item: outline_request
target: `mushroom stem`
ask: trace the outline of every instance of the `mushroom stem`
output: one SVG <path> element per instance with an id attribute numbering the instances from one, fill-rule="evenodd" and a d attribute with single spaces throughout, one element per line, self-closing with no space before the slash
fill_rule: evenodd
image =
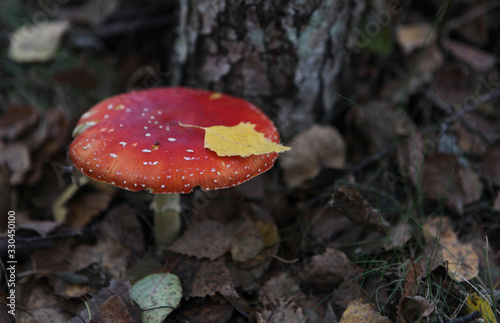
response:
<path id="1" fill-rule="evenodd" d="M 154 212 L 154 230 L 157 249 L 157 252 L 160 253 L 167 247 L 171 245 L 178 237 L 181 229 L 181 220 L 180 213 L 181 209 L 180 204 L 180 194 L 155 194 L 149 208 Z"/>

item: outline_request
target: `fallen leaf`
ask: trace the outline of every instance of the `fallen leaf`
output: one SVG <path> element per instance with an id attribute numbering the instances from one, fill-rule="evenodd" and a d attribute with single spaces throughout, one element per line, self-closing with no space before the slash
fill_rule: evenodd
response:
<path id="1" fill-rule="evenodd" d="M 234 311 L 233 306 L 229 303 L 220 303 L 206 299 L 202 301 L 196 298 L 184 303 L 175 313 L 174 319 L 178 322 L 201 323 L 223 323 L 230 322 Z"/>
<path id="2" fill-rule="evenodd" d="M 492 210 L 499 212 L 500 212 L 500 192 L 498 192 L 492 207 Z"/>
<path id="3" fill-rule="evenodd" d="M 104 271 L 112 277 L 120 277 L 126 270 L 132 260 L 136 257 L 140 257 L 144 252 L 144 240 L 140 224 L 135 215 L 128 206 L 122 205 L 118 205 L 109 212 L 101 225 L 97 243 L 93 244 L 80 244 L 76 246 L 72 246 L 72 251 L 66 260 L 71 266 L 72 270 L 85 268 L 94 263 L 99 263 L 104 269 Z"/>
<path id="4" fill-rule="evenodd" d="M 487 1 L 481 0 L 464 3 L 464 6 L 461 6 L 461 10 L 457 12 L 457 16 L 459 23 L 457 27 L 451 22 L 452 32 L 456 32 L 460 37 L 467 41 L 480 47 L 486 46 L 490 38 L 489 34 L 488 19 L 491 10 L 486 9 Z M 458 17 L 468 17 L 465 21 L 459 18 Z M 469 14 L 474 13 L 473 16 Z"/>
<path id="5" fill-rule="evenodd" d="M 404 286 L 403 297 L 408 296 L 415 296 L 418 289 L 418 285 L 419 285 L 424 275 L 423 267 L 419 264 L 414 262 L 409 262 L 406 267 L 405 273 Z"/>
<path id="6" fill-rule="evenodd" d="M 422 188 L 424 195 L 428 198 L 439 201 L 444 200 L 445 205 L 456 214 L 462 214 L 464 206 L 478 200 L 481 196 L 483 189 L 483 185 L 476 172 L 460 165 L 458 156 L 441 153 L 437 153 L 430 156 L 426 157 L 423 169 Z"/>
<path id="7" fill-rule="evenodd" d="M 291 276 L 283 272 L 277 276 L 271 278 L 265 282 L 260 291 L 261 299 L 270 301 L 275 300 L 282 298 L 287 298 L 296 300 L 298 299 L 305 298 L 305 294 L 301 291 L 300 286 L 297 280 L 292 278 Z"/>
<path id="8" fill-rule="evenodd" d="M 471 313 L 475 311 L 480 312 L 483 320 L 487 323 L 495 323 L 497 322 L 493 311 L 489 301 L 485 298 L 476 294 L 477 293 L 473 293 L 468 295 L 467 300 L 468 312 Z"/>
<path id="9" fill-rule="evenodd" d="M 68 21 L 51 21 L 47 22 L 42 22 L 32 25 L 24 25 L 14 31 L 10 38 L 10 46 L 8 52 L 9 58 L 19 63 L 23 63 L 44 62 L 50 60 L 54 55 L 59 46 L 62 37 L 70 25 Z"/>
<path id="10" fill-rule="evenodd" d="M 425 23 L 419 23 L 407 25 L 402 25 L 397 28 L 396 33 L 396 37 L 398 44 L 402 47 L 404 54 L 409 54 L 415 50 L 421 48 L 425 46 L 429 46 L 434 44 L 437 38 L 436 33 L 431 24 L 423 22 Z"/>
<path id="11" fill-rule="evenodd" d="M 340 323 L 357 323 L 361 322 L 384 323 L 388 323 L 392 321 L 386 316 L 382 316 L 379 312 L 375 310 L 375 306 L 372 304 L 364 304 L 357 300 L 353 300 L 344 312 L 341 318 Z"/>
<path id="12" fill-rule="evenodd" d="M 9 323 L 15 323 L 15 316 L 11 314 L 9 314 L 10 309 L 11 311 L 10 300 L 6 298 L 9 296 L 2 291 L 0 291 L 0 305 L 1 303 L 0 312 L 0 322 Z"/>
<path id="13" fill-rule="evenodd" d="M 470 66 L 477 71 L 489 71 L 493 68 L 496 63 L 496 56 L 476 48 L 463 43 L 451 40 L 447 40 L 443 42 L 444 47 L 449 50 L 452 55 L 466 63 Z"/>
<path id="14" fill-rule="evenodd" d="M 193 127 L 205 130 L 205 142 L 204 147 L 216 152 L 218 156 L 236 156 L 247 157 L 251 155 L 259 155 L 290 150 L 291 148 L 275 143 L 264 137 L 264 134 L 256 131 L 254 124 L 242 122 L 234 127 L 220 126 L 202 127 L 194 125 L 187 125 L 179 123 L 180 126 L 187 127 Z"/>
<path id="15" fill-rule="evenodd" d="M 352 279 L 357 281 L 363 272 L 361 268 L 351 262 L 343 252 L 333 248 L 328 248 L 325 252 L 321 254 L 313 256 L 310 263 L 306 265 L 299 273 L 299 275 L 304 282 L 315 285 L 321 288 L 325 288 L 329 289 L 333 286 L 337 286 Z"/>
<path id="16" fill-rule="evenodd" d="M 76 316 L 71 319 L 68 323 L 90 323 L 91 321 L 89 317 L 94 318 L 100 318 L 101 311 L 101 306 L 105 304 L 111 298 L 118 297 L 126 307 L 126 312 L 132 318 L 132 322 L 139 322 L 141 313 L 142 312 L 136 304 L 130 299 L 129 292 L 131 286 L 129 281 L 117 280 L 112 280 L 108 287 L 103 288 L 95 293 L 91 294 L 92 298 L 84 303 L 83 302 L 79 305 Z M 103 314 L 106 314 L 109 307 L 104 306 L 105 310 Z M 124 315 L 125 319 L 128 316 Z M 114 304 L 117 301 L 113 301 Z"/>
<path id="17" fill-rule="evenodd" d="M 0 153 L 0 164 L 6 163 L 11 173 L 10 178 L 10 184 L 14 186 L 22 184 L 25 175 L 31 168 L 31 160 L 29 150 L 27 146 L 21 143 L 12 143 L 4 146 L 0 146 L 3 149 Z"/>
<path id="18" fill-rule="evenodd" d="M 345 166 L 346 149 L 344 140 L 338 131 L 331 126 L 327 126 L 313 125 L 312 127 L 302 132 L 291 140 L 294 144 L 294 149 L 283 154 L 278 161 L 284 172 L 283 180 L 290 186 L 298 186 L 308 179 L 316 177 L 320 172 L 322 168 L 341 168 Z"/>
<path id="19" fill-rule="evenodd" d="M 402 222 L 392 227 L 389 231 L 389 239 L 384 243 L 383 247 L 387 250 L 391 250 L 395 248 L 403 247 L 412 237 L 411 231 L 412 227 L 408 222 Z"/>
<path id="20" fill-rule="evenodd" d="M 101 319 L 106 323 L 132 323 L 132 319 L 124 302 L 116 295 L 112 295 L 101 305 L 99 307 L 99 311 Z"/>
<path id="21" fill-rule="evenodd" d="M 455 122 L 451 127 L 454 131 L 457 141 L 457 146 L 465 153 L 477 156 L 483 156 L 487 151 L 487 145 L 479 135 L 471 131 L 459 122 Z M 468 113 L 462 116 L 462 119 L 471 127 L 475 129 L 480 129 L 479 131 L 487 137 L 494 136 L 494 127 L 491 122 L 491 121 L 484 117 L 477 114 Z"/>
<path id="22" fill-rule="evenodd" d="M 176 266 L 172 269 L 172 273 L 176 274 L 182 282 L 183 286 L 183 298 L 188 299 L 191 297 L 199 297 L 214 296 L 217 292 L 224 296 L 231 296 L 238 297 L 238 294 L 235 289 L 232 280 L 231 275 L 224 262 L 224 259 L 220 258 L 214 261 L 209 261 L 204 259 L 198 260 L 182 257 L 178 262 Z"/>
<path id="23" fill-rule="evenodd" d="M 178 307 L 182 297 L 182 289 L 180 281 L 176 275 L 169 273 L 164 273 L 162 274 L 154 274 L 147 276 L 134 284 L 130 290 L 130 298 L 136 302 L 143 311 L 142 318 L 143 322 L 154 323 L 161 323 L 174 309 Z"/>
<path id="24" fill-rule="evenodd" d="M 427 241 L 426 248 L 434 258 L 432 260 L 435 265 L 443 265 L 446 269 L 449 276 L 454 280 L 458 282 L 468 281 L 476 277 L 479 273 L 479 257 L 473 248 L 472 243 L 463 243 L 459 242 L 456 234 L 452 228 L 450 219 L 447 217 L 442 218 L 435 218 L 427 222 L 424 226 L 425 237 Z"/>
<path id="25" fill-rule="evenodd" d="M 45 237 L 52 232 L 57 228 L 62 226 L 62 224 L 58 222 L 52 221 L 43 221 L 31 220 L 26 222 L 25 222 L 18 226 L 19 231 L 23 229 L 28 230 L 32 230 L 38 233 L 41 237 Z"/>
<path id="26" fill-rule="evenodd" d="M 230 250 L 231 238 L 229 231 L 224 225 L 218 222 L 209 220 L 198 223 L 192 223 L 184 234 L 171 246 L 168 249 L 175 252 L 189 256 L 194 256 L 199 259 L 203 258 L 207 258 L 214 260 L 218 258 Z"/>
<path id="27" fill-rule="evenodd" d="M 19 322 L 67 322 L 71 317 L 70 312 L 63 309 L 67 306 L 67 300 L 54 294 L 45 279 L 39 279 L 41 280 L 31 281 L 30 284 L 29 289 L 26 289 L 27 294 L 22 299 L 19 299 L 17 306 L 23 309 L 22 311 L 16 312 L 16 320 Z M 22 287 L 18 285 L 17 288 Z M 19 290 L 25 290 L 20 288 Z"/>
<path id="28" fill-rule="evenodd" d="M 55 83 L 59 83 L 66 84 L 82 89 L 86 89 L 88 90 L 95 87 L 97 84 L 97 80 L 95 76 L 89 69 L 83 66 L 79 66 L 68 70 L 54 72 L 53 79 Z"/>
<path id="29" fill-rule="evenodd" d="M 430 315 L 434 312 L 435 306 L 430 304 L 428 300 L 421 296 L 404 296 L 402 300 L 398 307 L 398 322 L 405 323 L 416 322 L 420 322 L 426 319 Z"/>
<path id="30" fill-rule="evenodd" d="M 245 221 L 233 226 L 232 230 L 231 241 L 231 256 L 234 261 L 238 261 L 242 262 L 247 261 L 255 257 L 260 253 L 263 248 L 263 238 L 259 229 L 255 223 L 249 219 L 246 219 Z"/>
<path id="31" fill-rule="evenodd" d="M 347 187 L 342 186 L 333 194 L 333 198 L 331 203 L 332 207 L 339 211 L 352 221 L 359 225 L 376 230 L 381 233 L 385 233 L 385 231 L 390 229 L 390 225 L 383 217 L 378 210 L 370 206 L 368 202 L 364 199 L 358 191 Z"/>
<path id="32" fill-rule="evenodd" d="M 86 225 L 108 208 L 113 196 L 114 195 L 107 192 L 89 192 L 75 198 L 68 202 L 68 215 L 66 221 L 67 224 L 73 227 L 82 227 Z"/>
<path id="33" fill-rule="evenodd" d="M 274 323 L 289 322 L 291 323 L 302 322 L 304 318 L 304 315 L 301 309 L 293 300 L 287 299 L 281 299 L 269 305 L 269 309 L 266 309 L 256 314 L 256 321 L 259 323 Z"/>
<path id="34" fill-rule="evenodd" d="M 393 143 L 395 138 L 409 135 L 415 132 L 415 127 L 406 112 L 399 108 L 394 104 L 385 100 L 374 99 L 369 101 L 363 107 L 354 107 L 348 112 L 347 119 L 347 136 L 348 140 L 347 145 L 350 149 L 350 154 L 354 154 L 358 159 L 363 158 L 367 155 L 374 155 Z"/>
<path id="35" fill-rule="evenodd" d="M 483 157 L 481 162 L 481 166 L 485 176 L 496 186 L 500 186 L 500 162 L 499 164 L 500 156 L 500 147 L 494 147 L 489 149 L 487 153 Z"/>
<path id="36" fill-rule="evenodd" d="M 20 137 L 24 135 L 35 128 L 40 119 L 40 115 L 38 111 L 30 106 L 18 105 L 14 105 L 9 107 L 5 113 L 0 117 L 0 138 L 6 138 L 10 140 L 13 140 Z"/>
<path id="37" fill-rule="evenodd" d="M 438 70 L 433 80 L 434 91 L 438 98 L 451 108 L 447 112 L 451 113 L 454 105 L 462 105 L 467 97 L 472 94 L 471 85 L 471 80 L 469 70 L 464 65 L 454 64 L 449 64 Z"/>

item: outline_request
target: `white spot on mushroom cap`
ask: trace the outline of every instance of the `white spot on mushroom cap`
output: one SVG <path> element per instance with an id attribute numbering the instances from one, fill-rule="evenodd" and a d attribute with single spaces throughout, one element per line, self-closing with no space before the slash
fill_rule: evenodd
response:
<path id="1" fill-rule="evenodd" d="M 168 140 L 172 142 L 177 140 L 175 139 L 177 138 L 168 138 Z"/>
<path id="2" fill-rule="evenodd" d="M 143 149 L 142 152 L 147 153 L 151 153 L 152 151 L 148 149 Z"/>
<path id="3" fill-rule="evenodd" d="M 127 143 L 125 142 L 120 142 L 119 145 L 123 145 L 121 146 L 125 147 Z"/>
<path id="4" fill-rule="evenodd" d="M 191 149 L 187 149 L 186 151 L 190 153 L 193 153 L 195 151 Z"/>
<path id="5" fill-rule="evenodd" d="M 113 158 L 117 158 L 118 156 L 116 154 L 112 153 L 110 153 L 110 156 Z"/>
<path id="6" fill-rule="evenodd" d="M 145 135 L 146 137 L 150 137 L 152 135 L 150 133 L 146 133 Z"/>

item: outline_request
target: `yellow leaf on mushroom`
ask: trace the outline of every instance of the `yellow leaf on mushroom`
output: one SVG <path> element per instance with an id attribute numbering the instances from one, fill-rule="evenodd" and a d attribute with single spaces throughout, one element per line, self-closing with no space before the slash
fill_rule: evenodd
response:
<path id="1" fill-rule="evenodd" d="M 182 127 L 193 127 L 205 130 L 205 136 L 204 147 L 216 152 L 218 156 L 237 156 L 246 157 L 252 155 L 260 155 L 275 152 L 279 153 L 292 149 L 273 142 L 265 138 L 263 134 L 255 130 L 255 124 L 241 122 L 240 124 L 231 127 L 223 126 L 218 126 L 204 127 L 193 125 L 187 125 L 179 123 Z"/>

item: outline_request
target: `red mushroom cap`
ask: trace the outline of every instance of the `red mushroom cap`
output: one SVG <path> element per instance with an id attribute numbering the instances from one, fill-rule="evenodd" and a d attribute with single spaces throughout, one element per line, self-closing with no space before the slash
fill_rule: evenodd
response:
<path id="1" fill-rule="evenodd" d="M 204 147 L 205 130 L 191 127 L 182 127 L 178 123 L 207 127 L 218 125 L 227 126 L 234 126 L 242 122 L 249 122 L 256 125 L 255 130 L 264 134 L 266 138 L 274 142 L 279 143 L 279 135 L 271 120 L 259 109 L 245 100 L 220 93 L 186 88 L 157 88 L 118 95 L 107 99 L 94 106 L 80 118 L 74 132 L 75 138 L 70 147 L 69 152 L 71 160 L 80 171 L 91 178 L 133 191 L 148 190 L 153 193 L 190 193 L 195 186 L 208 190 L 231 187 L 246 181 L 272 167 L 278 155 L 274 153 L 261 155 L 220 157 L 214 152 Z"/>

